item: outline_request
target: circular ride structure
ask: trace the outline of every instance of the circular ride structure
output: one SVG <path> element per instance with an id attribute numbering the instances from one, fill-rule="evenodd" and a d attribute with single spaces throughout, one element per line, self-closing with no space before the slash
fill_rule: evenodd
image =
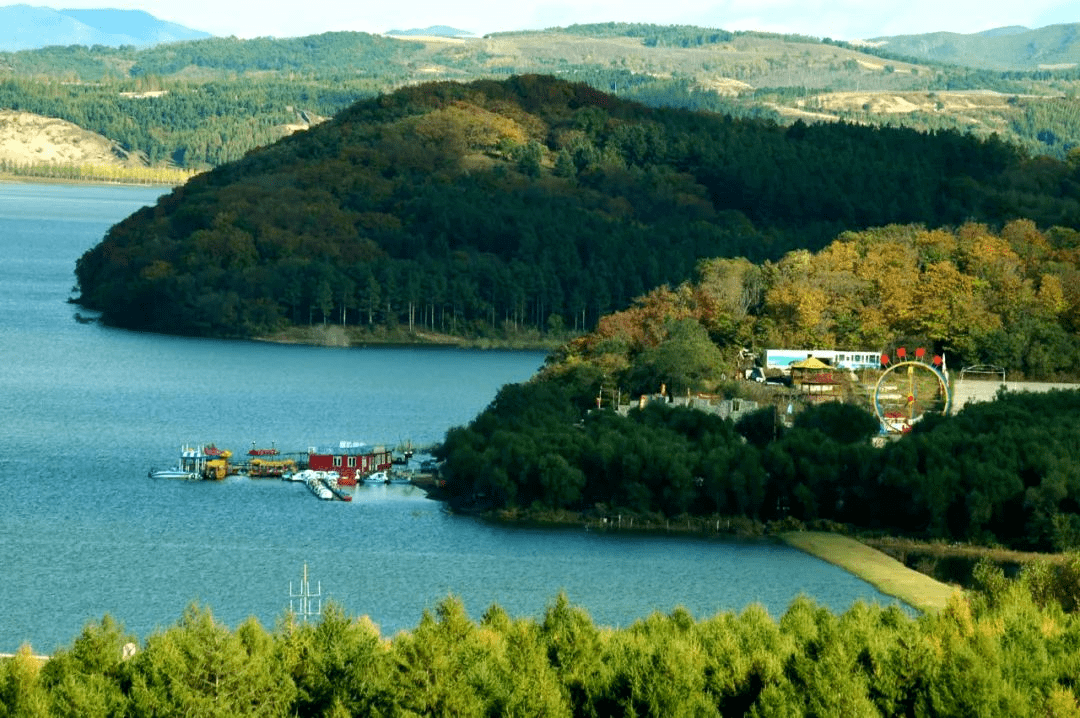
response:
<path id="1" fill-rule="evenodd" d="M 882 355 L 882 363 L 889 366 L 883 372 L 876 385 L 873 397 L 875 411 L 882 428 L 882 433 L 891 434 L 905 433 L 911 430 L 912 426 L 928 414 L 947 414 L 951 406 L 951 394 L 947 378 L 938 367 L 941 358 L 935 356 L 932 363 L 923 362 L 924 352 L 917 350 L 915 360 L 904 360 L 890 365 L 890 357 Z M 898 349 L 898 358 L 905 359 L 905 354 Z"/>

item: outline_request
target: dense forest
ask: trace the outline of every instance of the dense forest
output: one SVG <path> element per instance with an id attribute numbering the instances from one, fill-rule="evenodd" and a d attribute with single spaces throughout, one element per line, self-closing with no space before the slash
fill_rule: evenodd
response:
<path id="1" fill-rule="evenodd" d="M 328 32 L 323 34 L 292 38 L 259 38 L 244 40 L 233 37 L 204 39 L 163 44 L 147 48 L 72 45 L 14 52 L 0 52 L 0 70 L 15 77 L 59 78 L 82 83 L 90 83 L 137 78 L 162 78 L 183 73 L 191 79 L 221 79 L 257 73 L 281 73 L 302 77 L 345 75 L 358 73 L 375 66 L 397 67 L 411 59 L 421 47 L 420 43 L 357 32 Z"/>
<path id="2" fill-rule="evenodd" d="M 63 119 L 116 141 L 128 152 L 142 154 L 151 165 L 166 163 L 184 168 L 205 169 L 242 157 L 249 150 L 275 142 L 296 126 L 323 120 L 358 100 L 400 85 L 409 79 L 408 65 L 418 54 L 419 44 L 361 33 L 329 33 L 301 38 L 273 39 L 212 38 L 140 49 L 72 46 L 0 54 L 0 107 Z"/>
<path id="3" fill-rule="evenodd" d="M 585 329 L 652 288 L 689 279 L 702 257 L 744 257 L 754 262 L 778 259 L 795 248 L 819 249 L 845 230 L 912 222 L 938 227 L 972 220 L 995 225 L 1026 217 L 1041 227 L 1080 227 L 1078 166 L 1043 158 L 1033 160 L 1007 144 L 952 132 L 925 133 L 842 124 L 785 126 L 683 110 L 653 109 L 551 77 L 522 76 L 499 82 L 432 83 L 359 102 L 330 121 L 194 178 L 151 207 L 123 221 L 77 263 L 81 302 L 115 325 L 173 333 L 251 337 L 291 324 L 392 325 L 474 335 L 495 334 L 520 326 Z"/>
<path id="4" fill-rule="evenodd" d="M 1080 409 L 1080 392 L 1008 393 L 991 402 L 970 404 L 954 416 L 927 415 L 908 434 L 877 449 L 868 440 L 880 430 L 876 416 L 859 405 L 830 402 L 803 407 L 788 426 L 773 403 L 733 421 L 699 409 L 652 402 L 623 416 L 609 409 L 595 410 L 596 374 L 584 366 L 557 378 L 504 387 L 489 407 L 466 426 L 451 429 L 437 452 L 445 462 L 446 491 L 451 505 L 464 510 L 524 510 L 534 515 L 560 511 L 666 519 L 690 516 L 833 524 L 930 540 L 964 541 L 1026 550 L 1061 551 L 1080 549 L 1080 444 L 1074 419 Z"/>
<path id="5" fill-rule="evenodd" d="M 371 81 L 334 82 L 307 80 L 264 80 L 257 83 L 220 81 L 197 83 L 147 79 L 106 85 L 10 79 L 0 81 L 0 107 L 63 119 L 116 141 L 127 152 L 140 154 L 149 165 L 204 169 L 238 159 L 255 147 L 268 145 L 290 133 L 291 127 L 303 127 L 332 115 L 362 97 L 374 96 Z"/>
<path id="6" fill-rule="evenodd" d="M 1036 563 L 1013 583 L 985 564 L 977 571 L 978 591 L 954 598 L 942 612 L 913 618 L 899 608 L 857 603 L 841 615 L 798 597 L 780 617 L 771 617 L 759 606 L 697 619 L 682 609 L 650 616 L 618 630 L 599 626 L 560 594 L 537 619 L 512 617 L 495 604 L 474 622 L 454 598 L 444 600 L 413 629 L 384 640 L 370 620 L 351 618 L 337 605 L 330 605 L 316 624 L 286 618 L 271 633 L 251 618 L 234 630 L 216 622 L 209 609 L 191 606 L 177 623 L 140 642 L 111 617 L 88 624 L 72 645 L 42 664 L 25 649 L 11 659 L 0 659 L 0 716 L 186 716 L 242 718 L 248 716 L 778 716 L 1078 716 L 1076 643 L 1080 642 L 1080 619 L 1074 611 L 1080 565 L 1075 557 L 1059 569 Z"/>

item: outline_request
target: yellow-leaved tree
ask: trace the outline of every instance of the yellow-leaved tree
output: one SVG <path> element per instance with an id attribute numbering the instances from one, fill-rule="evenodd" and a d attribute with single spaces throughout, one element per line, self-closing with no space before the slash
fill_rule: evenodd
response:
<path id="1" fill-rule="evenodd" d="M 773 320 L 772 333 L 768 340 L 772 346 L 828 346 L 834 342 L 827 319 L 827 311 L 830 298 L 829 294 L 815 282 L 812 273 L 813 255 L 804 249 L 787 253 L 776 265 L 767 264 L 765 269 L 768 280 L 764 303 L 766 314 Z"/>
<path id="2" fill-rule="evenodd" d="M 918 266 L 919 254 L 914 241 L 919 228 L 890 226 L 857 234 L 856 242 L 861 260 L 856 267 L 856 275 L 867 283 L 868 287 L 859 304 L 858 318 L 864 346 L 881 346 L 897 336 L 912 334 L 916 323 L 917 313 L 912 301 L 912 295 L 920 281 Z"/>
<path id="3" fill-rule="evenodd" d="M 985 225 L 970 223 L 958 229 L 959 246 L 957 263 L 963 272 L 980 280 L 984 297 L 990 310 L 1003 315 L 1016 314 L 1028 310 L 1034 302 L 1035 292 L 1031 281 L 1027 278 L 1024 264 L 1005 237 L 993 234 Z"/>
<path id="4" fill-rule="evenodd" d="M 930 265 L 922 275 L 912 294 L 912 305 L 915 318 L 911 327 L 914 335 L 927 337 L 954 351 L 969 354 L 974 351 L 981 337 L 1001 327 L 1000 317 L 988 308 L 978 289 L 979 282 L 976 278 L 961 273 L 952 262 L 942 261 Z"/>
<path id="5" fill-rule="evenodd" d="M 764 278 L 762 268 L 743 258 L 715 258 L 703 260 L 697 265 L 698 281 L 694 288 L 694 299 L 699 320 L 718 343 L 742 346 L 747 346 L 752 342 L 753 320 L 752 311 L 758 308 L 764 297 Z"/>

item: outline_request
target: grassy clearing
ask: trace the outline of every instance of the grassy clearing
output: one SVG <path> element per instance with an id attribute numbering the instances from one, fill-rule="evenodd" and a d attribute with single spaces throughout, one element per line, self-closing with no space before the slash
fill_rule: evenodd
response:
<path id="1" fill-rule="evenodd" d="M 920 611 L 929 612 L 942 610 L 953 593 L 961 589 L 940 582 L 905 566 L 895 559 L 852 538 L 838 534 L 810 531 L 780 533 L 780 538 L 790 545 L 840 567 L 863 579 L 883 593 L 897 598 Z"/>

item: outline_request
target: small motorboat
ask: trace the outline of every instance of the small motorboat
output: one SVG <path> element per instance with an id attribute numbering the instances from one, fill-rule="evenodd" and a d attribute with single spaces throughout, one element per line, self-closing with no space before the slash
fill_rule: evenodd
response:
<path id="1" fill-rule="evenodd" d="M 222 453 L 212 446 L 190 445 L 184 445 L 181 449 L 178 466 L 168 469 L 151 469 L 148 473 L 149 478 L 162 479 L 201 480 L 209 477 L 224 478 L 225 464 L 227 458 L 221 459 Z M 217 475 L 217 467 L 222 472 Z"/>
<path id="2" fill-rule="evenodd" d="M 148 477 L 156 479 L 202 480 L 202 476 L 195 472 L 179 467 L 175 467 L 170 469 L 151 469 L 148 473 Z"/>
<path id="3" fill-rule="evenodd" d="M 364 484 L 386 484 L 390 483 L 390 479 L 386 471 L 377 471 L 363 478 Z"/>

